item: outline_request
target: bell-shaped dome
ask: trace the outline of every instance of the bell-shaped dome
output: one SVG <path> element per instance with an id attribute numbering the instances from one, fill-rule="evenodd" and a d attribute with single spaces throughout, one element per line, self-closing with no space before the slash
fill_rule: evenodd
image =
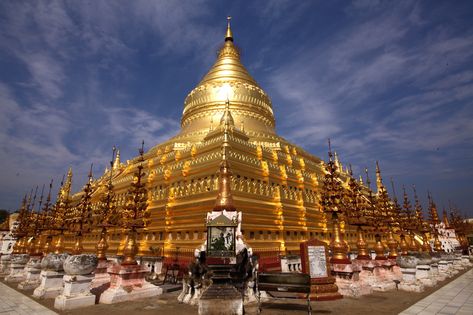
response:
<path id="1" fill-rule="evenodd" d="M 225 110 L 225 103 L 229 99 L 231 112 L 234 118 L 235 125 L 239 128 L 243 127 L 251 138 L 266 138 L 265 135 L 274 135 L 275 122 L 270 98 L 259 86 L 240 61 L 240 54 L 233 42 L 233 37 L 229 22 L 224 43 L 218 54 L 217 60 L 210 70 L 201 81 L 188 95 L 185 100 L 183 113 L 181 121 L 181 137 L 199 137 L 204 135 L 211 129 L 213 125 L 218 123 Z"/>

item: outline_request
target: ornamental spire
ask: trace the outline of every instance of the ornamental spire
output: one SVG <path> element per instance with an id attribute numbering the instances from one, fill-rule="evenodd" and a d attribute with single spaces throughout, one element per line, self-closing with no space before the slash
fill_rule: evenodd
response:
<path id="1" fill-rule="evenodd" d="M 382 181 L 381 173 L 378 161 L 376 161 L 376 175 L 377 191 L 377 195 L 379 195 L 384 191 L 386 190 Z"/>
<path id="2" fill-rule="evenodd" d="M 219 183 L 218 181 L 219 189 L 218 194 L 215 205 L 212 211 L 220 211 L 224 210 L 229 211 L 236 211 L 233 201 L 233 197 L 231 191 L 231 181 L 232 173 L 227 159 L 228 157 L 228 153 L 229 145 L 225 136 L 222 146 L 222 161 L 220 165 L 219 178 Z M 223 130 L 226 134 L 227 129 Z"/>
<path id="3" fill-rule="evenodd" d="M 220 126 L 224 128 L 225 130 L 232 129 L 236 126 L 235 125 L 233 117 L 230 111 L 230 102 L 227 96 L 227 99 L 225 103 L 225 108 L 224 113 L 221 118 L 220 122 Z"/>
<path id="4" fill-rule="evenodd" d="M 428 193 L 429 206 L 430 214 L 430 218 L 431 222 L 433 225 L 437 225 L 439 223 L 439 219 L 436 205 L 429 191 Z"/>
<path id="5" fill-rule="evenodd" d="M 419 223 L 420 224 L 422 223 L 423 219 L 423 210 L 418 198 L 416 191 L 415 185 L 413 185 L 414 196 L 415 202 L 415 216 Z"/>
<path id="6" fill-rule="evenodd" d="M 120 160 L 120 153 L 119 149 L 115 150 L 117 151 L 116 155 L 112 168 L 115 170 L 119 168 L 121 163 Z"/>
<path id="7" fill-rule="evenodd" d="M 230 19 L 231 21 L 231 16 L 227 16 L 227 28 L 225 37 L 225 41 L 232 41 L 233 43 L 233 35 L 231 30 Z"/>
<path id="8" fill-rule="evenodd" d="M 447 212 L 445 208 L 443 208 L 443 222 L 445 226 L 446 229 L 450 228 L 450 225 Z"/>

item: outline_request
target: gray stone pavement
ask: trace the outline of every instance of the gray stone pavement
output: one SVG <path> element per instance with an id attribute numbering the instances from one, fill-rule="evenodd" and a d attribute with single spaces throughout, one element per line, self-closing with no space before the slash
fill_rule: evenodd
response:
<path id="1" fill-rule="evenodd" d="M 416 314 L 420 315 L 443 314 L 448 315 L 452 314 L 461 315 L 473 315 L 473 269 L 471 269 L 453 281 L 442 287 L 430 295 L 400 313 L 400 315 L 412 315 Z"/>
<path id="2" fill-rule="evenodd" d="M 400 313 L 402 315 L 411 315 L 442 314 L 473 315 L 473 268 L 462 275 Z M 30 315 L 41 315 L 58 314 L 38 303 L 34 299 L 15 290 L 0 282 L 0 315 L 9 314 L 21 315 L 25 314 Z M 153 299 L 144 301 L 140 307 L 134 305 L 132 309 L 126 310 L 126 314 L 135 313 L 156 313 L 156 310 L 147 311 L 151 302 L 153 302 L 153 308 L 162 309 L 163 311 L 166 301 L 161 299 L 157 300 Z M 84 314 L 91 313 L 96 314 L 117 313 L 125 305 L 116 305 L 117 309 L 113 306 L 96 305 L 82 310 L 80 309 L 72 314 Z M 177 304 L 175 294 L 169 297 L 175 303 L 169 306 L 170 308 L 166 314 L 173 314 L 184 313 L 191 314 L 196 311 L 195 307 L 191 307 L 187 305 L 179 304 L 179 309 L 175 309 Z M 269 314 L 275 312 L 268 307 L 262 311 Z M 359 303 L 359 301 L 355 300 L 347 299 L 345 303 Z M 322 312 L 337 314 L 337 311 L 328 309 Z M 376 297 L 383 300 L 387 297 L 380 296 Z M 316 303 L 313 307 L 320 308 Z"/>
<path id="3" fill-rule="evenodd" d="M 50 315 L 57 314 L 33 300 L 33 299 L 18 292 L 4 284 L 0 282 L 0 315 Z"/>

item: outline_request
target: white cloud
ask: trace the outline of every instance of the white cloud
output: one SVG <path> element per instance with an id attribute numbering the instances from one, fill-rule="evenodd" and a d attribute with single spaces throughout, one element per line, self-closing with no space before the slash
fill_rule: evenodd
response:
<path id="1" fill-rule="evenodd" d="M 473 51 L 473 42 L 469 34 L 454 35 L 447 29 L 439 33 L 436 29 L 426 28 L 429 34 L 424 37 L 413 36 L 426 25 L 419 18 L 412 22 L 404 18 L 414 11 L 419 17 L 422 12 L 419 6 L 401 6 L 391 10 L 380 10 L 370 1 L 362 5 L 373 6 L 377 13 L 370 16 L 365 11 L 360 23 L 355 23 L 333 35 L 331 40 L 295 53 L 275 71 L 269 74 L 272 90 L 289 107 L 287 119 L 279 122 L 286 136 L 298 144 L 314 149 L 324 147 L 326 137 L 331 137 L 348 161 L 359 165 L 358 170 L 377 159 L 383 159 L 389 166 L 390 174 L 428 174 L 432 170 L 424 167 L 428 162 L 438 167 L 452 163 L 452 154 L 443 154 L 442 150 L 467 146 L 471 155 L 473 125 L 471 71 L 467 68 Z M 413 161 L 412 156 L 419 156 Z"/>

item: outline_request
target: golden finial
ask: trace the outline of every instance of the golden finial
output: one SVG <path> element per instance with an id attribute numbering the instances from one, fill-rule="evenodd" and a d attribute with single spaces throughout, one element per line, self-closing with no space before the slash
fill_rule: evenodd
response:
<path id="1" fill-rule="evenodd" d="M 329 158 L 330 163 L 332 160 L 333 154 L 332 156 L 331 143 L 330 138 L 328 138 L 328 144 L 329 150 L 328 152 Z"/>
<path id="2" fill-rule="evenodd" d="M 430 219 L 432 223 L 432 224 L 436 225 L 439 223 L 439 219 L 437 209 L 437 207 L 430 193 L 430 191 L 428 191 L 429 208 L 430 212 Z"/>
<path id="3" fill-rule="evenodd" d="M 91 183 L 92 183 L 93 175 L 92 171 L 93 169 L 93 163 L 91 163 L 89 172 L 88 177 L 88 182 Z"/>
<path id="4" fill-rule="evenodd" d="M 376 161 L 376 180 L 378 193 L 382 192 L 381 191 L 385 190 L 384 186 L 382 182 L 381 172 L 380 169 L 378 161 Z"/>
<path id="5" fill-rule="evenodd" d="M 338 155 L 336 151 L 334 151 L 334 160 L 335 164 L 340 172 L 344 171 L 343 170 L 341 166 L 341 164 L 339 160 Z"/>
<path id="6" fill-rule="evenodd" d="M 121 163 L 120 158 L 120 153 L 119 149 L 116 149 L 116 155 L 114 160 L 113 167 L 111 167 L 115 170 L 119 168 Z"/>
<path id="7" fill-rule="evenodd" d="M 446 229 L 450 228 L 450 225 L 447 212 L 444 206 L 443 211 L 443 222 L 445 226 Z"/>
<path id="8" fill-rule="evenodd" d="M 225 41 L 232 41 L 233 43 L 233 35 L 232 33 L 230 24 L 231 16 L 227 16 L 227 28 L 226 32 Z"/>
<path id="9" fill-rule="evenodd" d="M 365 168 L 366 180 L 367 186 L 370 190 L 370 194 L 371 192 L 371 188 L 370 186 L 371 182 L 369 177 L 368 168 Z"/>
<path id="10" fill-rule="evenodd" d="M 220 126 L 223 126 L 225 129 L 234 127 L 235 125 L 233 117 L 231 114 L 230 109 L 230 102 L 228 98 L 227 99 L 225 105 L 225 109 L 224 113 L 221 118 L 220 122 Z"/>
<path id="11" fill-rule="evenodd" d="M 62 195 L 63 199 L 67 199 L 69 196 L 72 184 L 72 178 L 73 174 L 72 171 L 72 167 L 69 167 L 69 169 L 67 175 L 66 180 L 62 186 Z"/>

